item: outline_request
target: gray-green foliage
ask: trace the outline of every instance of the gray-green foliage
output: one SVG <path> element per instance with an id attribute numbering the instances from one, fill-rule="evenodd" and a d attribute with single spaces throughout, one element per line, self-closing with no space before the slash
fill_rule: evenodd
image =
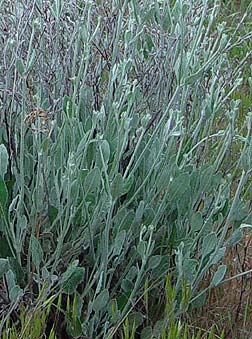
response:
<path id="1" fill-rule="evenodd" d="M 37 0 L 31 3 L 1 1 L 2 20 L 11 33 L 1 32 L 3 62 L 1 66 L 1 111 L 6 113 L 1 117 L 0 150 L 0 229 L 3 245 L 0 249 L 1 258 L 12 258 L 15 262 L 10 269 L 8 261 L 0 260 L 0 272 L 13 280 L 18 297 L 22 298 L 22 288 L 36 286 L 39 292 L 46 281 L 48 295 L 53 291 L 72 293 L 78 288 L 79 310 L 86 315 L 79 318 L 81 334 L 88 337 L 107 338 L 123 322 L 129 311 L 142 297 L 144 282 L 147 276 L 155 288 L 171 271 L 175 287 L 174 311 L 176 316 L 198 301 L 205 292 L 198 289 L 205 273 L 225 256 L 227 234 L 231 237 L 230 225 L 238 229 L 249 213 L 249 206 L 243 201 L 244 189 L 249 187 L 251 141 L 249 133 L 238 131 L 235 121 L 240 103 L 229 98 L 241 83 L 240 67 L 231 72 L 227 53 L 236 43 L 233 36 L 226 35 L 225 24 L 215 25 L 219 7 L 217 2 L 203 0 L 151 1 L 64 1 L 46 2 Z M 188 303 L 181 308 L 183 280 L 192 290 Z M 226 268 L 220 265 L 209 287 L 216 286 L 222 281 Z M 232 146 L 238 144 L 242 154 L 232 156 Z M 252 118 L 248 116 L 245 127 L 250 131 Z"/>

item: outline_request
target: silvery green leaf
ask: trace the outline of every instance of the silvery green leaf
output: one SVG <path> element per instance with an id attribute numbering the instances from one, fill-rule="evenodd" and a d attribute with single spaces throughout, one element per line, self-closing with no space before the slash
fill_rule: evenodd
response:
<path id="1" fill-rule="evenodd" d="M 93 302 L 93 303 L 92 307 L 95 312 L 98 312 L 105 308 L 109 300 L 109 293 L 108 289 L 104 289 L 95 299 Z"/>
<path id="2" fill-rule="evenodd" d="M 79 262 L 79 260 L 75 260 L 70 264 L 69 265 L 67 269 L 62 275 L 62 282 L 64 282 L 68 280 L 72 275 L 75 271 L 78 266 Z"/>
<path id="3" fill-rule="evenodd" d="M 81 338 L 79 337 L 83 334 L 82 327 L 82 323 L 79 318 L 79 317 L 74 318 L 76 319 L 70 320 L 67 319 L 67 333 L 73 338 Z"/>
<path id="4" fill-rule="evenodd" d="M 8 153 L 6 148 L 4 144 L 1 144 L 0 147 L 0 175 L 3 179 L 5 175 L 7 173 L 8 161 Z"/>
<path id="5" fill-rule="evenodd" d="M 16 67 L 18 71 L 18 72 L 22 77 L 24 73 L 24 67 L 22 59 L 17 59 L 16 63 Z"/>
<path id="6" fill-rule="evenodd" d="M 152 208 L 150 208 L 146 207 L 144 211 L 144 220 L 148 226 L 149 225 L 152 224 L 153 220 L 155 217 L 155 210 Z"/>
<path id="7" fill-rule="evenodd" d="M 9 206 L 9 213 L 13 212 L 16 208 L 20 198 L 20 194 L 17 194 L 13 199 Z"/>
<path id="8" fill-rule="evenodd" d="M 249 152 L 247 151 L 246 151 L 242 154 L 241 159 L 241 161 L 243 168 L 245 172 L 249 171 L 251 168 L 251 157 Z"/>
<path id="9" fill-rule="evenodd" d="M 27 64 L 26 71 L 26 73 L 30 72 L 30 71 L 33 66 L 35 62 L 36 56 L 36 49 L 33 49 L 32 53 L 29 60 Z"/>
<path id="10" fill-rule="evenodd" d="M 131 281 L 133 281 L 134 278 L 135 280 L 136 275 L 137 277 L 138 272 L 137 268 L 134 266 L 132 266 L 126 276 L 127 279 Z"/>
<path id="11" fill-rule="evenodd" d="M 82 169 L 80 172 L 80 177 L 81 181 L 85 181 L 84 180 L 88 174 L 89 173 L 88 169 Z"/>
<path id="12" fill-rule="evenodd" d="M 197 211 L 199 212 L 197 212 L 192 215 L 191 222 L 191 228 L 193 232 L 201 231 L 200 230 L 203 224 L 203 220 L 201 212 Z"/>
<path id="13" fill-rule="evenodd" d="M 219 172 L 215 174 L 212 176 L 212 185 L 217 188 L 218 186 L 219 188 L 219 186 L 223 180 L 223 176 L 221 172 Z"/>
<path id="14" fill-rule="evenodd" d="M 183 262 L 183 267 L 184 277 L 186 281 L 188 284 L 192 283 L 195 277 L 196 273 L 197 265 L 198 267 L 199 263 L 198 260 L 194 259 L 185 259 Z"/>
<path id="15" fill-rule="evenodd" d="M 83 278 L 85 270 L 83 267 L 80 267 L 78 266 L 79 262 L 78 260 L 74 260 L 68 267 L 66 271 L 62 274 L 61 283 L 62 281 L 63 290 L 67 293 L 71 294 L 75 292 L 77 287 L 83 280 Z"/>
<path id="16" fill-rule="evenodd" d="M 237 229 L 236 229 L 231 236 L 227 241 L 227 246 L 231 247 L 237 244 L 242 240 L 243 236 L 243 232 L 241 228 L 241 227 Z"/>
<path id="17" fill-rule="evenodd" d="M 156 179 L 155 184 L 157 186 L 158 190 L 166 189 L 169 184 L 172 180 L 171 179 L 171 169 L 169 168 L 164 168 L 158 175 Z"/>
<path id="18" fill-rule="evenodd" d="M 50 278 L 50 274 L 47 268 L 45 267 L 43 267 L 42 270 L 42 279 L 44 280 L 48 280 Z"/>
<path id="19" fill-rule="evenodd" d="M 39 268 L 39 267 L 43 260 L 43 251 L 40 243 L 38 239 L 33 235 L 32 234 L 30 239 L 31 243 L 31 247 L 32 259 L 35 266 L 38 272 Z"/>
<path id="20" fill-rule="evenodd" d="M 141 339 L 148 339 L 153 338 L 152 333 L 153 331 L 151 326 L 150 326 L 143 328 L 143 330 L 141 332 Z"/>
<path id="21" fill-rule="evenodd" d="M 6 185 L 1 175 L 0 178 L 0 204 L 3 210 L 5 208 L 8 198 L 8 193 Z M 0 210 L 1 212 L 1 208 Z"/>
<path id="22" fill-rule="evenodd" d="M 21 233 L 27 229 L 27 219 L 25 215 L 21 215 L 23 216 L 19 216 L 18 223 L 18 229 L 19 229 Z"/>
<path id="23" fill-rule="evenodd" d="M 218 263 L 221 259 L 223 259 L 224 256 L 226 252 L 226 247 L 221 247 L 218 251 L 213 258 L 212 260 L 211 258 L 211 264 L 214 265 Z"/>
<path id="24" fill-rule="evenodd" d="M 118 173 L 115 177 L 111 185 L 111 193 L 113 200 L 114 200 L 120 197 L 123 193 L 123 178 L 121 173 Z"/>
<path id="25" fill-rule="evenodd" d="M 131 188 L 134 181 L 134 177 L 132 174 L 131 176 L 124 180 L 123 183 L 123 190 L 122 194 L 124 195 L 124 194 L 128 193 Z"/>
<path id="26" fill-rule="evenodd" d="M 115 239 L 113 247 L 113 256 L 117 256 L 121 253 L 126 237 L 126 232 L 127 231 L 123 230 L 122 231 L 118 233 Z"/>
<path id="27" fill-rule="evenodd" d="M 207 293 L 206 295 L 206 291 L 205 291 L 201 293 L 199 293 L 199 294 L 192 303 L 192 306 L 195 308 L 200 308 L 205 304 Z"/>
<path id="28" fill-rule="evenodd" d="M 137 247 L 137 251 L 140 255 L 142 259 L 145 257 L 146 253 L 146 242 L 144 241 L 140 241 Z"/>
<path id="29" fill-rule="evenodd" d="M 93 192 L 97 190 L 100 186 L 101 181 L 101 177 L 100 170 L 96 167 L 95 167 L 88 173 L 85 179 L 84 186 L 84 187 L 87 193 L 89 191 Z"/>
<path id="30" fill-rule="evenodd" d="M 182 173 L 171 182 L 169 189 L 170 193 L 169 198 L 169 200 L 173 201 L 176 197 L 182 196 L 184 192 L 188 189 L 190 182 L 190 175 L 187 173 Z"/>
<path id="31" fill-rule="evenodd" d="M 175 251 L 176 255 L 175 259 L 176 263 L 176 267 L 178 271 L 180 277 L 182 277 L 183 273 L 183 255 L 184 243 L 182 240 L 179 245 L 177 250 Z"/>
<path id="32" fill-rule="evenodd" d="M 107 164 L 109 162 L 110 156 L 110 146 L 107 140 L 103 140 L 100 142 L 100 146 L 102 154 L 105 164 Z"/>
<path id="33" fill-rule="evenodd" d="M 186 215 L 188 212 L 188 206 L 192 206 L 191 199 L 192 201 L 192 193 L 190 188 L 189 188 L 184 192 L 183 197 L 183 199 L 178 199 L 178 201 L 176 201 L 177 205 L 177 208 L 179 212 L 179 214 L 184 215 Z"/>
<path id="34" fill-rule="evenodd" d="M 85 269 L 82 267 L 75 267 L 74 271 L 72 271 L 72 272 L 68 279 L 63 284 L 63 289 L 66 293 L 71 294 L 72 294 L 77 291 L 76 290 L 79 284 L 83 281 Z"/>
<path id="35" fill-rule="evenodd" d="M 245 202 L 240 201 L 236 203 L 236 208 L 234 208 L 233 213 L 232 212 L 230 218 L 232 221 L 236 221 L 241 222 L 248 216 L 250 208 L 249 207 L 250 202 L 249 201 Z"/>
<path id="36" fill-rule="evenodd" d="M 130 230 L 131 227 L 134 221 L 135 216 L 135 212 L 132 210 L 130 210 L 125 216 L 122 220 L 120 224 L 120 228 L 122 227 L 123 229 L 127 231 Z"/>
<path id="37" fill-rule="evenodd" d="M 4 274 L 7 273 L 7 272 L 9 268 L 8 260 L 3 258 L 0 258 L 0 280 Z"/>
<path id="38" fill-rule="evenodd" d="M 200 193 L 201 195 L 201 192 L 205 192 L 206 191 L 210 188 L 212 183 L 211 183 L 213 176 L 213 174 L 215 170 L 213 166 L 206 166 L 202 171 L 200 177 L 200 188 L 198 190 Z"/>
<path id="39" fill-rule="evenodd" d="M 14 302 L 18 300 L 23 294 L 23 290 L 17 285 L 16 285 L 12 287 L 9 294 L 10 298 L 11 301 Z"/>
<path id="40" fill-rule="evenodd" d="M 133 290 L 134 286 L 134 285 L 131 281 L 126 278 L 124 279 L 123 280 L 121 284 L 121 287 L 125 293 L 130 292 Z"/>
<path id="41" fill-rule="evenodd" d="M 136 211 L 135 219 L 136 223 L 140 223 L 142 219 L 144 211 L 145 204 L 144 201 L 140 201 L 140 202 Z"/>
<path id="42" fill-rule="evenodd" d="M 87 136 L 85 133 L 78 145 L 76 153 L 78 157 L 78 155 L 83 155 L 83 153 L 87 147 Z"/>
<path id="43" fill-rule="evenodd" d="M 185 85 L 192 85 L 196 83 L 196 82 L 202 78 L 204 71 L 205 70 L 201 70 L 189 76 L 185 79 Z"/>
<path id="44" fill-rule="evenodd" d="M 217 237 L 216 233 L 212 232 L 212 233 L 206 235 L 203 240 L 202 249 L 202 260 L 212 252 L 213 252 L 216 247 L 217 243 Z"/>
<path id="45" fill-rule="evenodd" d="M 170 132 L 172 133 L 169 135 L 174 136 L 181 136 L 181 131 L 177 130 L 177 131 Z"/>
<path id="46" fill-rule="evenodd" d="M 8 262 L 10 270 L 14 273 L 16 283 L 18 284 L 23 280 L 24 276 L 24 272 L 17 259 L 13 257 L 8 257 Z"/>
<path id="47" fill-rule="evenodd" d="M 16 279 L 15 275 L 12 270 L 9 269 L 6 273 L 6 278 L 8 289 L 11 290 L 16 284 Z"/>
<path id="48" fill-rule="evenodd" d="M 150 257 L 148 261 L 148 270 L 154 269 L 160 265 L 162 257 L 161 255 L 154 255 Z"/>
<path id="49" fill-rule="evenodd" d="M 227 267 L 225 266 L 227 265 L 220 265 L 214 275 L 211 283 L 211 286 L 214 287 L 218 286 L 223 279 L 225 275 Z"/>
<path id="50" fill-rule="evenodd" d="M 251 90 L 252 88 L 252 77 L 248 77 L 248 81 L 250 88 Z"/>
<path id="51" fill-rule="evenodd" d="M 175 63 L 174 65 L 174 69 L 176 77 L 177 80 L 180 81 L 180 76 L 179 78 L 180 72 L 180 59 L 178 58 Z"/>

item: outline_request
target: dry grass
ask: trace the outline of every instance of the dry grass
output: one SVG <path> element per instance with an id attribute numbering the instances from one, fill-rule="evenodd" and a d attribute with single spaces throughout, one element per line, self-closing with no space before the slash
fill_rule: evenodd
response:
<path id="1" fill-rule="evenodd" d="M 225 339 L 252 339 L 252 324 L 250 320 L 252 315 L 252 278 L 251 274 L 248 274 L 239 278 L 230 280 L 219 287 L 211 291 L 209 297 L 208 301 L 204 307 L 194 312 L 193 319 L 193 324 L 194 324 L 205 329 L 210 328 L 215 325 L 218 333 L 220 334 L 224 328 L 225 332 Z M 226 278 L 232 277 L 251 269 L 252 257 L 252 241 L 251 232 L 246 231 L 242 242 L 234 248 L 228 251 L 224 261 L 227 266 Z M 206 277 L 204 284 L 208 285 L 212 275 Z"/>

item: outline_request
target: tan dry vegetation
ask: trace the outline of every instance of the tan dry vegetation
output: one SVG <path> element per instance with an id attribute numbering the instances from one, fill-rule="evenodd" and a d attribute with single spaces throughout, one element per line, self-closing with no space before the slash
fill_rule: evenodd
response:
<path id="1" fill-rule="evenodd" d="M 193 319 L 193 324 L 194 324 L 205 329 L 215 326 L 219 334 L 224 328 L 225 332 L 225 339 L 252 339 L 252 324 L 251 320 L 252 312 L 252 273 L 247 274 L 228 281 L 219 287 L 214 289 L 210 293 L 209 298 L 205 306 L 194 312 Z M 252 242 L 251 231 L 244 231 L 244 237 L 241 243 L 234 248 L 229 250 L 223 261 L 227 266 L 226 280 L 243 272 L 251 270 L 252 264 Z M 210 273 L 205 279 L 204 285 L 208 286 L 213 276 Z"/>

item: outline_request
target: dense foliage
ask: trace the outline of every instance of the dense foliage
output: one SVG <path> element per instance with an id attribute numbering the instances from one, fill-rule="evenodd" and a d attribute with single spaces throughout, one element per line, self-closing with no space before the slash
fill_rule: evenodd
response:
<path id="1" fill-rule="evenodd" d="M 142 338 L 161 337 L 180 316 L 203 303 L 208 290 L 220 284 L 224 278 L 227 267 L 221 262 L 227 249 L 241 240 L 243 227 L 250 222 L 250 206 L 246 201 L 250 187 L 251 157 L 251 115 L 247 115 L 244 126 L 237 127 L 239 100 L 233 100 L 232 95 L 241 84 L 241 63 L 231 69 L 229 51 L 242 42 L 233 34 L 229 34 L 224 24 L 216 22 L 219 9 L 218 1 L 197 0 L 157 1 L 152 0 L 70 1 L 5 1 L 0 2 L 1 18 L 0 144 L 0 277 L 2 281 L 0 295 L 8 306 L 1 308 L 2 327 L 10 315 L 17 316 L 20 304 L 50 303 L 52 312 L 64 314 L 66 321 L 63 325 L 70 337 L 95 338 L 130 337 L 128 331 L 142 332 Z M 204 275 L 212 270 L 212 280 L 203 288 Z"/>

